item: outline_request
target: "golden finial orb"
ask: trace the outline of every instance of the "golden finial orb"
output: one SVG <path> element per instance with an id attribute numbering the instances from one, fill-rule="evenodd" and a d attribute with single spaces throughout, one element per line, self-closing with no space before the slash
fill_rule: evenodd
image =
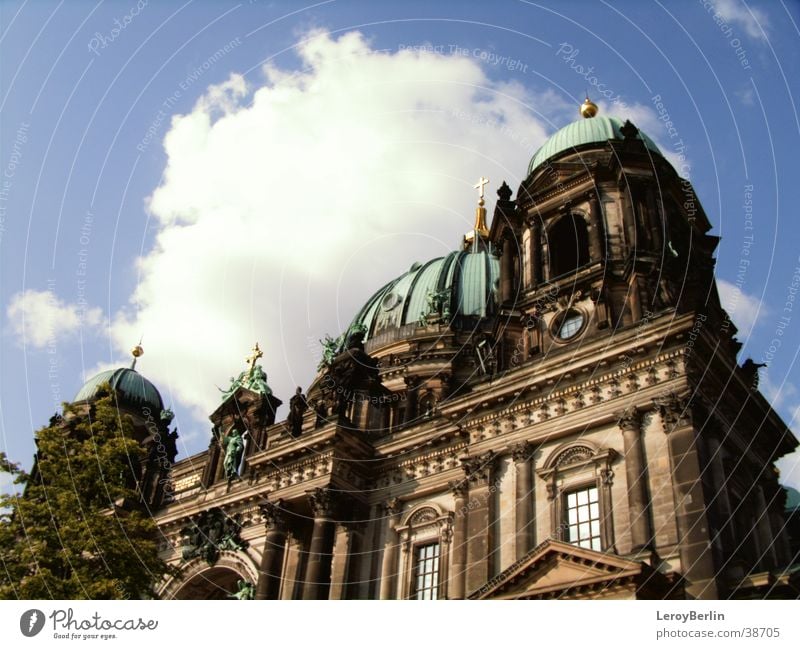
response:
<path id="1" fill-rule="evenodd" d="M 583 118 L 592 118 L 597 114 L 598 110 L 598 106 L 587 97 L 580 107 L 580 113 Z"/>
<path id="2" fill-rule="evenodd" d="M 137 358 L 143 355 L 144 353 L 143 347 L 140 344 L 135 346 L 135 347 L 131 349 L 131 353 L 134 358 Z"/>

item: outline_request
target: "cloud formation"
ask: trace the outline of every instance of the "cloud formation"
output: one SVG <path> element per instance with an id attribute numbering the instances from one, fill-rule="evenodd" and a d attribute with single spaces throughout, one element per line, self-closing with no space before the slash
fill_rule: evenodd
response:
<path id="1" fill-rule="evenodd" d="M 219 388 L 242 370 L 247 352 L 257 340 L 266 353 L 262 362 L 277 396 L 287 401 L 297 385 L 308 387 L 319 359 L 319 338 L 341 333 L 373 292 L 417 262 L 440 256 L 460 247 L 462 234 L 471 228 L 477 196 L 472 186 L 481 174 L 490 178 L 489 198 L 504 179 L 516 190 L 536 149 L 564 118 L 564 99 L 547 90 L 536 93 L 518 83 L 491 79 L 478 59 L 420 51 L 376 52 L 358 31 L 335 38 L 322 31 L 310 34 L 297 48 L 300 72 L 267 65 L 257 81 L 233 73 L 226 82 L 209 88 L 190 113 L 174 117 L 163 142 L 168 159 L 162 182 L 146 203 L 159 228 L 154 248 L 138 261 L 141 280 L 127 308 L 115 317 L 110 333 L 117 349 L 124 350 L 143 333 L 146 355 L 138 367 L 161 387 L 167 401 L 180 401 L 202 420 L 219 404 Z"/>
<path id="2" fill-rule="evenodd" d="M 764 40 L 768 38 L 767 34 L 769 23 L 766 13 L 759 9 L 740 0 L 712 0 L 716 13 L 727 23 L 737 25 L 743 29 L 748 36 L 755 39 Z"/>
<path id="3" fill-rule="evenodd" d="M 769 309 L 758 297 L 747 294 L 735 285 L 723 279 L 717 279 L 717 287 L 723 308 L 727 311 L 738 330 L 738 337 L 746 341 L 750 336 L 759 319 L 767 315 Z"/>
<path id="4" fill-rule="evenodd" d="M 65 303 L 52 292 L 30 289 L 13 294 L 7 309 L 8 322 L 13 333 L 19 342 L 35 348 L 42 348 L 51 345 L 76 333 L 82 328 L 96 328 L 102 323 L 102 311 L 98 308 L 82 308 L 77 305 Z"/>

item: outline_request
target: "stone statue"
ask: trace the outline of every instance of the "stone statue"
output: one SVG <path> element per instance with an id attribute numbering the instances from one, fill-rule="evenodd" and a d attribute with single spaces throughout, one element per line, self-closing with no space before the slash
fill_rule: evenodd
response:
<path id="1" fill-rule="evenodd" d="M 290 399 L 289 406 L 289 413 L 287 417 L 287 422 L 290 431 L 293 436 L 299 436 L 301 432 L 303 416 L 308 407 L 305 395 L 302 394 L 302 388 L 297 386 L 295 395 Z"/>
<path id="2" fill-rule="evenodd" d="M 238 470 L 240 465 L 244 449 L 244 440 L 238 429 L 234 428 L 222 439 L 222 445 L 225 452 L 224 459 L 224 467 L 226 476 L 229 481 L 240 476 Z"/>
<path id="3" fill-rule="evenodd" d="M 253 600 L 255 595 L 255 587 L 251 582 L 243 580 L 237 580 L 237 592 L 228 595 L 229 598 L 240 600 Z"/>
<path id="4" fill-rule="evenodd" d="M 762 367 L 766 367 L 767 363 L 755 363 L 751 358 L 747 358 L 741 366 L 742 371 L 746 381 L 750 384 L 751 389 L 756 390 L 759 384 L 759 376 L 758 369 Z"/>
<path id="5" fill-rule="evenodd" d="M 326 334 L 324 340 L 320 340 L 322 347 L 322 358 L 317 368 L 320 371 L 331 365 L 341 344 L 342 338 L 341 336 L 335 339 Z"/>
<path id="6" fill-rule="evenodd" d="M 173 429 L 166 437 L 164 441 L 165 451 L 166 457 L 170 464 L 174 464 L 178 452 L 177 445 L 178 434 L 177 429 Z"/>
<path id="7" fill-rule="evenodd" d="M 316 417 L 315 422 L 315 428 L 319 428 L 324 426 L 327 422 L 327 410 L 324 400 L 318 400 L 315 405 L 314 409 Z"/>
<path id="8" fill-rule="evenodd" d="M 265 395 L 273 394 L 267 383 L 267 376 L 260 364 L 253 367 L 251 374 L 243 386 L 252 391 Z"/>
<path id="9" fill-rule="evenodd" d="M 219 558 L 221 551 L 239 551 L 248 547 L 248 543 L 240 537 L 241 525 L 239 515 L 233 516 L 226 515 L 220 508 L 213 508 L 198 515 L 187 527 L 183 528 L 182 558 L 185 562 L 198 557 L 203 559 L 210 565 L 214 565 Z"/>
<path id="10" fill-rule="evenodd" d="M 239 387 L 242 387 L 245 378 L 246 372 L 241 372 L 237 378 L 231 377 L 230 380 L 230 384 L 228 388 L 224 390 L 220 388 L 216 388 L 222 393 L 222 401 L 224 401 L 234 394 Z"/>

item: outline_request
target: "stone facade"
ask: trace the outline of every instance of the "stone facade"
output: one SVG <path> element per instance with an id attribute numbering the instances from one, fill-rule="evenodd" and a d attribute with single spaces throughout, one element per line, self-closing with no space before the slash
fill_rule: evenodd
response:
<path id="1" fill-rule="evenodd" d="M 715 598 L 796 595 L 797 582 L 786 568 L 794 562 L 784 528 L 784 494 L 773 462 L 794 449 L 798 442 L 759 392 L 752 373 L 737 365 L 735 329 L 720 305 L 713 274 L 716 237 L 688 182 L 679 178 L 667 162 L 644 146 L 633 125 L 626 124 L 621 138 L 564 153 L 533 170 L 512 199 L 508 186 L 501 186 L 488 236 L 475 232 L 468 245 L 499 255 L 500 277 L 490 315 L 470 327 L 435 318 L 350 338 L 321 370 L 291 424 L 274 421 L 279 399 L 239 387 L 211 417 L 214 427 L 208 450 L 174 464 L 167 493 L 155 514 L 164 539 L 163 557 L 183 567 L 182 575 L 162 585 L 164 598 L 225 597 L 241 579 L 255 585 L 258 599 L 555 598 Z M 212 509 L 235 521 L 236 539 L 216 533 L 214 558 L 187 552 L 189 531 Z M 235 425 L 249 432 L 238 479 L 227 480 L 221 468 L 220 434 Z"/>

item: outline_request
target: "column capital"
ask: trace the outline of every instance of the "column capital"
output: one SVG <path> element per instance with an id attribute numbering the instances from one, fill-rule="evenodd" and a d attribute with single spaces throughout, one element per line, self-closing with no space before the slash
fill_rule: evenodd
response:
<path id="1" fill-rule="evenodd" d="M 463 479 L 461 480 L 448 482 L 448 487 L 454 496 L 455 498 L 459 498 L 466 497 L 468 490 L 468 484 L 467 480 Z"/>
<path id="2" fill-rule="evenodd" d="M 497 458 L 495 451 L 488 451 L 478 456 L 463 458 L 461 460 L 463 470 L 465 471 L 466 477 L 469 482 L 490 481 Z"/>
<path id="3" fill-rule="evenodd" d="M 332 516 L 337 502 L 337 494 L 329 489 L 323 488 L 316 488 L 306 492 L 313 514 L 315 518 L 326 518 Z"/>
<path id="4" fill-rule="evenodd" d="M 642 418 L 642 412 L 633 405 L 613 414 L 617 419 L 618 426 L 623 431 L 634 431 L 639 432 L 641 428 Z"/>
<path id="5" fill-rule="evenodd" d="M 689 400 L 685 398 L 670 392 L 653 399 L 653 402 L 660 414 L 662 419 L 665 433 L 669 433 L 677 427 L 691 424 L 691 412 L 689 409 Z"/>
<path id="6" fill-rule="evenodd" d="M 262 519 L 267 531 L 286 531 L 286 514 L 285 501 L 280 499 L 275 502 L 263 501 L 259 506 L 262 515 Z"/>
<path id="7" fill-rule="evenodd" d="M 388 516 L 393 517 L 399 515 L 402 510 L 403 505 L 402 501 L 398 498 L 394 497 L 389 499 L 383 503 L 383 508 Z"/>
<path id="8" fill-rule="evenodd" d="M 528 441 L 524 441 L 516 444 L 511 447 L 511 454 L 515 463 L 522 463 L 530 460 L 535 449 L 534 445 Z"/>

